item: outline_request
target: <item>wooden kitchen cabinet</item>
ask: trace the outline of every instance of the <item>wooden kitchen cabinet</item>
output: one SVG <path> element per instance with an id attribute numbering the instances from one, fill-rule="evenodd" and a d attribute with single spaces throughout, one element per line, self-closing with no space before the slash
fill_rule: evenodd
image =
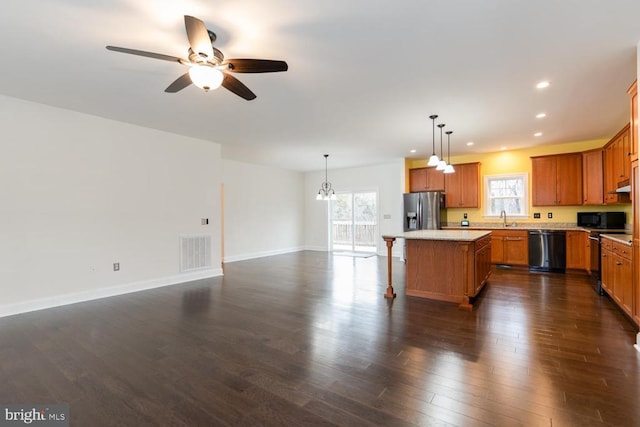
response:
<path id="1" fill-rule="evenodd" d="M 633 301 L 632 319 L 640 329 L 640 189 L 637 184 L 640 177 L 639 161 L 637 158 L 632 162 L 631 175 L 631 180 L 632 192 L 631 194 L 633 206 L 632 251 L 632 287 Z M 637 140 L 631 142 L 637 145 Z"/>
<path id="2" fill-rule="evenodd" d="M 447 208 L 479 208 L 480 163 L 475 163 L 459 164 L 453 165 L 456 172 L 449 174 L 445 174 L 445 203 Z"/>
<path id="3" fill-rule="evenodd" d="M 640 178 L 640 173 L 637 146 L 638 144 L 638 112 L 637 79 L 629 89 L 631 108 L 630 133 L 631 157 L 631 192 L 633 220 L 632 237 L 632 285 L 633 303 L 632 318 L 640 329 L 640 188 L 638 185 Z"/>
<path id="4" fill-rule="evenodd" d="M 628 90 L 628 93 L 630 97 L 630 139 L 630 163 L 638 159 L 638 108 L 637 85 L 637 79 L 631 86 Z"/>
<path id="5" fill-rule="evenodd" d="M 633 319 L 634 313 L 634 300 L 635 296 L 633 283 L 632 260 L 632 246 L 612 240 L 606 237 L 602 237 L 601 242 L 601 265 L 602 287 L 612 299 L 626 313 Z"/>
<path id="6" fill-rule="evenodd" d="M 427 167 L 423 168 L 409 169 L 409 182 L 410 192 L 437 191 L 445 191 L 445 180 L 443 172 L 438 170 L 434 167 Z"/>
<path id="7" fill-rule="evenodd" d="M 477 295 L 488 279 L 491 273 L 492 239 L 490 235 L 479 240 L 475 244 L 475 282 L 474 280 L 475 288 L 475 294 Z"/>
<path id="8" fill-rule="evenodd" d="M 533 206 L 561 206 L 582 205 L 583 201 L 582 192 L 582 152 L 553 155 L 532 157 L 532 202 Z"/>
<path id="9" fill-rule="evenodd" d="M 626 124 L 604 147 L 604 171 L 605 201 L 607 204 L 629 202 L 628 196 L 623 194 L 616 194 L 615 192 L 621 182 L 629 181 L 631 164 L 630 160 L 631 156 L 631 145 L 630 124 Z"/>
<path id="10" fill-rule="evenodd" d="M 406 238 L 406 284 L 405 289 L 406 295 L 411 296 L 459 303 L 462 309 L 471 309 L 475 297 L 486 283 L 491 272 L 490 265 L 486 262 L 490 259 L 491 245 L 490 235 L 486 234 L 479 238 L 471 237 L 467 240 L 435 240 L 415 238 Z M 478 254 L 481 259 L 475 259 Z"/>
<path id="11" fill-rule="evenodd" d="M 613 293 L 614 286 L 613 277 L 613 269 L 609 262 L 612 260 L 611 253 L 611 241 L 608 239 L 602 238 L 601 241 L 601 282 L 602 289 L 610 295 Z"/>
<path id="12" fill-rule="evenodd" d="M 589 233 L 584 231 L 577 231 L 571 230 L 566 232 L 566 269 L 573 269 L 588 270 L 590 266 L 590 246 L 588 236 Z"/>
<path id="13" fill-rule="evenodd" d="M 491 262 L 494 264 L 519 265 L 528 265 L 528 230 L 512 230 L 500 229 L 498 230 L 492 230 L 491 241 Z"/>
<path id="14" fill-rule="evenodd" d="M 583 205 L 602 205 L 604 202 L 604 177 L 603 150 L 599 148 L 592 150 L 582 152 L 582 165 Z"/>

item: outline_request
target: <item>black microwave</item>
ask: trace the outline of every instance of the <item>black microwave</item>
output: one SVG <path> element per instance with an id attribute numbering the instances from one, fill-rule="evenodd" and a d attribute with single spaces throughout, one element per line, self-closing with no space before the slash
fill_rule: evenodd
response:
<path id="1" fill-rule="evenodd" d="M 626 220 L 625 217 L 625 212 L 577 212 L 577 225 L 581 227 L 604 229 L 624 229 Z"/>

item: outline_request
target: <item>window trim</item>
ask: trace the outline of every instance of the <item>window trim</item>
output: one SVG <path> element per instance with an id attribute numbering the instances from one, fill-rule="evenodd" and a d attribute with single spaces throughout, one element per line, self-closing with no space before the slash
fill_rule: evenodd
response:
<path id="1" fill-rule="evenodd" d="M 483 218 L 495 219 L 499 219 L 499 214 L 494 214 L 490 213 L 491 201 L 489 186 L 490 180 L 503 179 L 523 179 L 523 187 L 524 191 L 522 197 L 523 212 L 520 214 L 508 214 L 509 218 L 529 218 L 529 194 L 528 173 L 524 172 L 520 173 L 497 174 L 491 175 L 484 175 L 484 195 L 483 199 L 484 203 L 483 214 Z"/>

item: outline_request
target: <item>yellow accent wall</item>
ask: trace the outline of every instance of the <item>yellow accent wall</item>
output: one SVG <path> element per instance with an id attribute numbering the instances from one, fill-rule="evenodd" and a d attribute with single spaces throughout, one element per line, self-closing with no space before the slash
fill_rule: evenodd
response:
<path id="1" fill-rule="evenodd" d="M 480 171 L 480 208 L 447 208 L 447 222 L 454 223 L 461 221 L 465 212 L 468 216 L 468 220 L 473 223 L 482 222 L 501 222 L 493 218 L 487 218 L 483 217 L 484 191 L 484 175 L 491 175 L 513 173 L 527 173 L 529 177 L 529 213 L 530 217 L 526 220 L 518 218 L 517 223 L 575 223 L 577 211 L 626 211 L 627 222 L 632 223 L 632 207 L 630 203 L 611 205 L 585 206 L 554 206 L 532 207 L 531 202 L 532 193 L 531 188 L 531 161 L 530 157 L 535 156 L 584 151 L 604 146 L 608 141 L 607 139 L 596 140 L 550 145 L 544 145 L 516 150 L 508 150 L 499 152 L 471 154 L 451 157 L 451 164 L 456 164 L 476 162 L 481 162 Z M 428 159 L 405 159 L 406 175 L 406 189 L 408 193 L 408 170 L 412 168 L 425 167 Z M 532 218 L 534 212 L 539 212 L 541 216 L 540 220 Z M 547 218 L 549 211 L 553 216 L 552 220 Z"/>

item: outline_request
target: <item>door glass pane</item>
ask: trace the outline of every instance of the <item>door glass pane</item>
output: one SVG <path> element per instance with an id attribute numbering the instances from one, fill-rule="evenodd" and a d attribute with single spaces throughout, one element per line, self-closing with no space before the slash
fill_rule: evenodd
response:
<path id="1" fill-rule="evenodd" d="M 353 212 L 353 198 L 352 193 L 336 193 L 336 199 L 331 202 L 332 208 L 332 234 L 333 250 L 353 250 L 352 224 Z"/>
<path id="2" fill-rule="evenodd" d="M 331 202 L 331 232 L 332 250 L 339 251 L 375 252 L 377 245 L 377 211 L 376 206 L 377 192 L 361 192 L 359 193 L 338 193 L 336 199 Z"/>
<path id="3" fill-rule="evenodd" d="M 367 193 L 354 193 L 354 250 L 359 251 L 375 251 L 376 245 L 376 192 L 369 192 Z"/>

